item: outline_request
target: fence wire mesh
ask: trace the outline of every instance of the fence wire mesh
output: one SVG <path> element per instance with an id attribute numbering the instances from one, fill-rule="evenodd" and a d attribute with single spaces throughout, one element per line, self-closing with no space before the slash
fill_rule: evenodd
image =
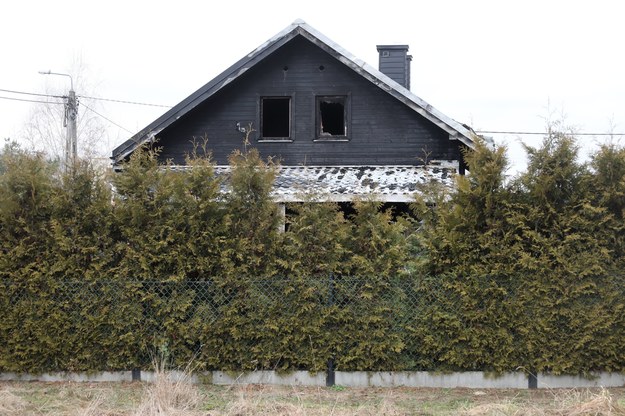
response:
<path id="1" fill-rule="evenodd" d="M 524 290 L 513 278 L 495 287 L 496 277 L 484 278 L 476 290 L 487 294 L 474 303 L 447 280 L 433 277 L 361 278 L 327 275 L 306 277 L 236 278 L 187 281 L 144 281 L 128 279 L 87 281 L 57 281 L 45 278 L 24 281 L 0 280 L 0 371 L 51 371 L 120 370 L 149 367 L 156 353 L 165 353 L 176 364 L 185 364 L 194 359 L 201 369 L 240 370 L 268 369 L 324 371 L 331 359 L 337 370 L 354 371 L 428 370 L 435 368 L 444 357 L 438 356 L 442 342 L 457 342 L 465 329 L 495 322 L 493 331 L 500 331 L 497 325 L 508 325 L 505 336 L 515 336 L 515 316 L 529 311 L 515 311 L 513 302 Z M 606 301 L 585 295 L 587 304 Z M 501 320 L 501 314 L 507 314 L 507 323 Z M 455 333 L 439 332 L 442 327 Z M 487 340 L 480 348 L 489 348 Z"/>
<path id="2" fill-rule="evenodd" d="M 103 280 L 93 281 L 53 281 L 49 279 L 22 281 L 1 281 L 0 313 L 4 318 L 0 326 L 0 341 L 14 350 L 39 346 L 44 338 L 63 340 L 67 357 L 50 357 L 63 370 L 81 367 L 80 360 L 88 360 L 89 355 L 101 355 L 105 368 L 149 365 L 155 350 L 165 349 L 177 359 L 186 360 L 199 356 L 204 367 L 225 369 L 239 367 L 322 370 L 329 359 L 335 359 L 347 369 L 365 365 L 361 360 L 340 359 L 355 355 L 354 348 L 373 348 L 378 339 L 380 348 L 385 348 L 384 341 L 391 339 L 393 345 L 410 345 L 403 338 L 410 336 L 409 328 L 412 316 L 432 300 L 422 296 L 413 281 L 398 279 L 383 282 L 379 279 L 327 276 L 300 278 L 240 278 L 223 281 L 212 280 L 178 281 Z M 369 363 L 374 366 L 388 366 L 390 358 L 386 358 Z M 113 359 L 116 347 L 120 352 L 120 357 Z M 402 348 L 391 346 L 398 352 Z"/>

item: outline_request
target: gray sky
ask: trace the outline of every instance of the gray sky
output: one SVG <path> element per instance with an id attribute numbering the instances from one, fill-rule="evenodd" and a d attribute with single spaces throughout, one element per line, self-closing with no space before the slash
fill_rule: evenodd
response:
<path id="1" fill-rule="evenodd" d="M 1 56 L 0 89 L 40 93 L 47 92 L 65 94 L 70 84 L 67 78 L 38 75 L 37 71 L 72 72 L 80 62 L 83 68 L 77 94 L 148 103 L 174 105 L 299 17 L 358 57 L 377 67 L 376 44 L 407 43 L 413 56 L 411 86 L 414 93 L 450 117 L 477 130 L 542 132 L 550 109 L 557 118 L 565 114 L 567 123 L 585 133 L 625 133 L 625 63 L 623 22 L 625 3 L 620 1 L 531 1 L 420 1 L 351 2 L 335 0 L 295 1 L 254 1 L 230 0 L 225 2 L 163 1 L 34 1 L 6 1 L 0 21 Z M 133 133 L 143 128 L 167 109 L 98 101 L 97 112 Z M 22 139 L 24 123 L 37 104 L 0 99 L 0 138 Z M 516 169 L 523 166 L 519 140 L 536 146 L 541 136 L 492 134 L 498 143 L 508 143 Z M 102 119 L 109 136 L 101 145 L 108 152 L 130 136 L 128 132 Z M 608 138 L 582 136 L 584 150 Z M 0 97 L 39 98 L 0 92 Z"/>

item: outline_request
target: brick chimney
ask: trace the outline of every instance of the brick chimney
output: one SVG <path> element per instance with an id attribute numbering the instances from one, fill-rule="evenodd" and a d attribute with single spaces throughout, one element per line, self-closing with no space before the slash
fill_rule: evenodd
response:
<path id="1" fill-rule="evenodd" d="M 377 45 L 377 49 L 379 53 L 379 70 L 383 73 L 409 90 L 410 88 L 410 67 L 412 56 L 407 54 L 409 47 L 408 45 Z"/>

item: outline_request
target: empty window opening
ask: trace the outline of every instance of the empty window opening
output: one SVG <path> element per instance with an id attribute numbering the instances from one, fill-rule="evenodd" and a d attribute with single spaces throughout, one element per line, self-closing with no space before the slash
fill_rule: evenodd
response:
<path id="1" fill-rule="evenodd" d="M 290 106 L 291 97 L 272 97 L 270 98 L 262 98 L 261 103 L 261 126 L 262 138 L 290 138 Z"/>
<path id="2" fill-rule="evenodd" d="M 345 97 L 322 97 L 318 101 L 319 136 L 347 136 Z"/>
<path id="3" fill-rule="evenodd" d="M 390 212 L 392 222 L 396 222 L 402 218 L 409 218 L 416 219 L 414 212 L 410 208 L 410 203 L 394 202 L 388 202 L 382 204 L 379 209 L 379 212 Z M 353 220 L 358 213 L 355 204 L 352 202 L 340 202 L 338 203 L 340 211 L 343 213 L 344 218 Z"/>

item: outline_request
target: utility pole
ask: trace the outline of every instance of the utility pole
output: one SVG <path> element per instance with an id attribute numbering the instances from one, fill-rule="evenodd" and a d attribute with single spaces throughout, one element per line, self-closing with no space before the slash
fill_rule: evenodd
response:
<path id="1" fill-rule="evenodd" d="M 64 170 L 67 172 L 70 168 L 73 169 L 77 160 L 77 126 L 78 104 L 73 86 L 73 80 L 70 74 L 52 72 L 50 70 L 46 71 L 39 71 L 40 74 L 47 75 L 53 75 L 66 76 L 70 78 L 70 91 L 66 97 L 64 119 L 64 126 L 67 130 L 63 164 Z"/>
<path id="2" fill-rule="evenodd" d="M 65 121 L 67 128 L 67 134 L 65 156 L 65 165 L 67 170 L 67 166 L 74 168 L 77 161 L 77 124 L 78 104 L 76 98 L 75 92 L 72 84 L 72 88 L 69 92 L 65 110 Z"/>

